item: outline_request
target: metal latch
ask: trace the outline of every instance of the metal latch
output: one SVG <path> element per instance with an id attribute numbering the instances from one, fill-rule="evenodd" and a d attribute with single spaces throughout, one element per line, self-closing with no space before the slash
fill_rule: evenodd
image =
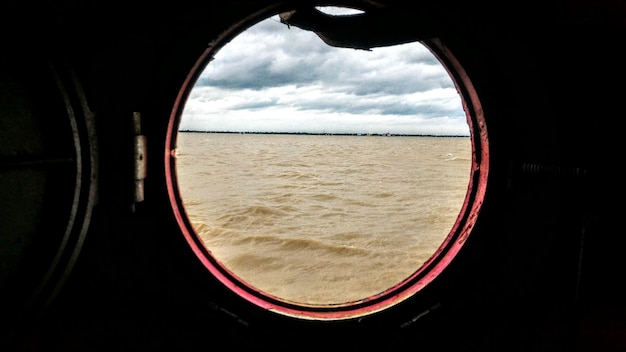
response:
<path id="1" fill-rule="evenodd" d="M 133 112 L 134 145 L 134 180 L 135 184 L 134 189 L 134 203 L 142 202 L 144 199 L 144 180 L 147 174 L 147 145 L 146 136 L 142 135 L 141 130 L 141 116 L 140 112 Z"/>

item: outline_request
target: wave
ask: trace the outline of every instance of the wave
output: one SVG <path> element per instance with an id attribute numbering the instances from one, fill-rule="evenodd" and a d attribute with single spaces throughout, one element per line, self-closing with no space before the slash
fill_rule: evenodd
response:
<path id="1" fill-rule="evenodd" d="M 182 150 L 177 165 L 180 191 L 186 211 L 197 233 L 213 256 L 236 275 L 258 288 L 285 298 L 306 302 L 336 303 L 345 299 L 361 298 L 387 288 L 418 270 L 420 265 L 435 253 L 453 226 L 466 195 L 472 157 L 470 139 L 382 138 L 368 140 L 355 138 L 310 137 L 304 147 L 293 141 L 298 136 L 263 136 L 217 135 L 201 144 L 195 134 L 181 134 L 179 141 Z"/>

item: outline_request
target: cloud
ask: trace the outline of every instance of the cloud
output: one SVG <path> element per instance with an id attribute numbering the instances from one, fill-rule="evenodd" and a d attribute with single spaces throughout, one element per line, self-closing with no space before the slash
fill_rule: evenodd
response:
<path id="1" fill-rule="evenodd" d="M 315 34 L 282 24 L 276 17 L 271 17 L 250 28 L 219 49 L 198 79 L 188 98 L 179 128 L 185 130 L 291 132 L 391 133 L 469 135 L 468 126 L 459 95 L 446 71 L 428 49 L 419 43 L 373 49 L 368 51 L 330 47 L 322 42 Z"/>

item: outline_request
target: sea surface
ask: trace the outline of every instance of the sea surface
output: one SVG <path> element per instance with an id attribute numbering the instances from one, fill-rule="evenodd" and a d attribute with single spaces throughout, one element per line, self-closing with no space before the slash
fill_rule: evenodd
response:
<path id="1" fill-rule="evenodd" d="M 179 189 L 187 215 L 208 249 L 218 261 L 245 282 L 270 295 L 304 304 L 331 304 L 355 301 L 382 292 L 407 278 L 435 253 L 452 228 L 464 202 L 469 181 L 471 162 L 471 143 L 468 137 L 382 136 L 200 133 L 199 133 L 180 132 L 177 138 L 176 163 Z"/>

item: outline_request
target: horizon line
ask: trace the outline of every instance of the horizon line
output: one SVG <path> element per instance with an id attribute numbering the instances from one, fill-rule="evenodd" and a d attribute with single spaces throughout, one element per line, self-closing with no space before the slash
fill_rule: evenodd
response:
<path id="1" fill-rule="evenodd" d="M 276 132 L 256 131 L 220 131 L 198 130 L 187 129 L 185 130 L 180 130 L 177 132 L 192 133 L 203 133 L 226 134 L 270 134 L 293 135 L 327 135 L 350 136 L 385 136 L 428 137 L 470 137 L 470 135 L 459 135 L 437 134 L 418 134 L 396 133 L 366 133 L 334 132 L 298 132 L 280 131 Z"/>

